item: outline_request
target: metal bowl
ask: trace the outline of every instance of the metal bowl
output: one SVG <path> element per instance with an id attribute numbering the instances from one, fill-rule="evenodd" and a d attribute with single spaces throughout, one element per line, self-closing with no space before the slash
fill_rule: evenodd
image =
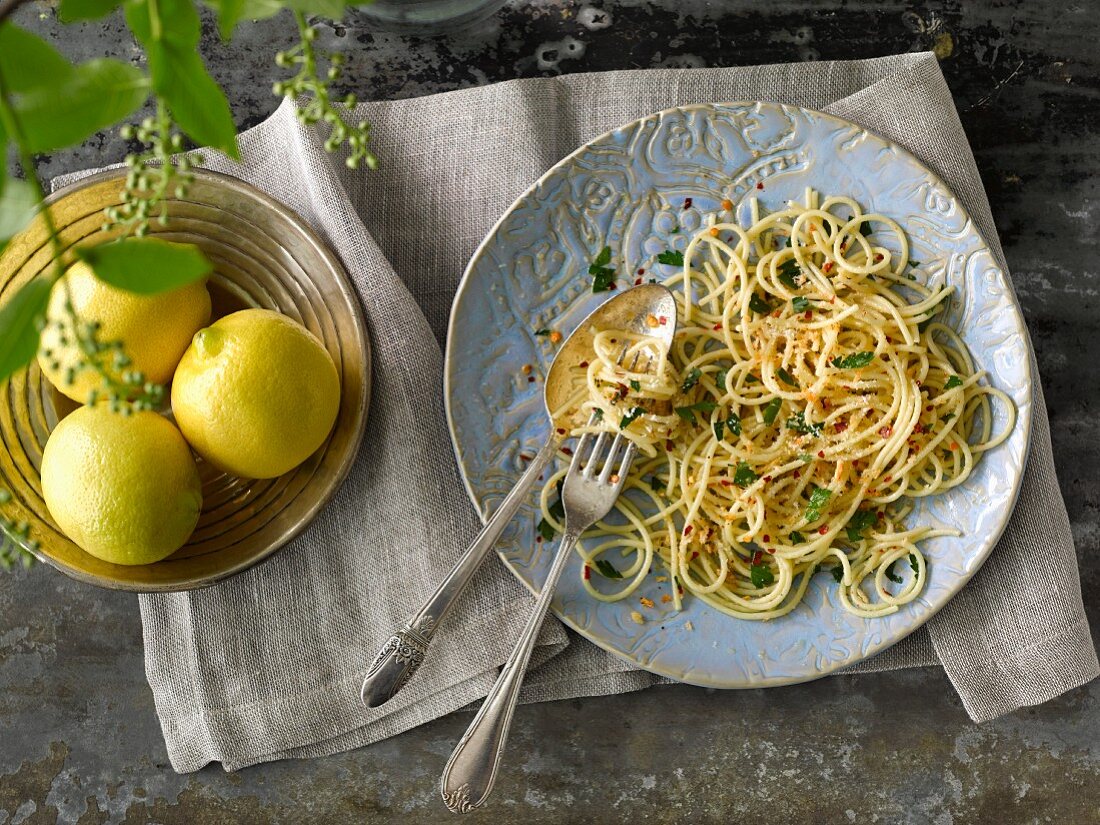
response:
<path id="1" fill-rule="evenodd" d="M 151 228 L 160 238 L 196 244 L 215 265 L 209 283 L 215 318 L 249 307 L 272 308 L 302 323 L 326 345 L 341 375 L 341 405 L 332 433 L 319 450 L 298 468 L 278 478 L 258 481 L 230 477 L 198 459 L 203 485 L 203 508 L 197 528 L 186 545 L 166 559 L 150 565 L 124 566 L 103 561 L 78 548 L 57 528 L 42 498 L 39 470 L 44 446 L 52 428 L 77 405 L 53 389 L 35 363 L 0 386 L 0 485 L 13 493 L 4 515 L 29 523 L 37 557 L 78 580 L 108 588 L 145 592 L 183 591 L 208 586 L 259 563 L 299 534 L 333 495 L 354 462 L 364 431 L 370 391 L 370 348 L 361 307 L 342 264 L 300 217 L 278 202 L 235 178 L 200 170 L 186 197 L 170 201 L 168 225 Z M 104 208 L 119 201 L 125 170 L 112 170 L 93 175 L 53 194 L 48 200 L 65 247 L 109 241 L 115 234 L 101 230 Z M 0 305 L 47 266 L 51 258 L 42 226 L 36 222 L 0 254 Z"/>

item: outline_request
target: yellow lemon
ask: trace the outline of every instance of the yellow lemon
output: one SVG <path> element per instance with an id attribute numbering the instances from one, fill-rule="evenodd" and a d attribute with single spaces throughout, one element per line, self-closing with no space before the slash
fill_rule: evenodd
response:
<path id="1" fill-rule="evenodd" d="M 298 322 L 271 310 L 251 309 L 230 314 L 198 333 L 177 367 L 172 386 L 172 410 L 183 435 L 198 453 L 217 468 L 237 476 L 257 479 L 272 478 L 290 471 L 316 451 L 326 439 L 337 416 L 340 394 L 339 377 L 331 356 L 318 339 Z"/>
<path id="2" fill-rule="evenodd" d="M 74 310 L 82 323 L 98 322 L 100 341 L 122 341 L 130 363 L 117 373 L 131 370 L 143 373 L 147 381 L 159 384 L 167 382 L 196 331 L 210 321 L 211 298 L 203 281 L 155 295 L 139 295 L 110 285 L 98 279 L 83 262 L 73 265 L 52 290 L 47 311 L 47 325 L 42 334 L 38 360 L 44 374 L 58 390 L 79 403 L 86 403 L 92 390 L 100 386 L 100 375 L 90 368 L 81 368 L 82 361 L 64 310 L 67 284 Z"/>
<path id="3" fill-rule="evenodd" d="M 130 565 L 152 563 L 167 557 L 185 543 L 197 524 L 202 502 L 201 484 L 195 460 L 180 432 L 164 417 L 149 411 L 123 416 L 102 405 L 78 408 L 58 424 L 47 441 L 41 467 L 43 497 L 51 514 L 63 532 L 86 552 L 112 563 Z"/>

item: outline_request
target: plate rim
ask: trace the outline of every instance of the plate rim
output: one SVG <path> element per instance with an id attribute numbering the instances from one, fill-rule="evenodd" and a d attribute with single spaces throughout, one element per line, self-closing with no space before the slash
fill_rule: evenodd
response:
<path id="1" fill-rule="evenodd" d="M 373 381 L 372 349 L 363 308 L 347 270 L 338 256 L 312 227 L 295 210 L 242 179 L 210 169 L 195 167 L 190 171 L 194 177 L 235 191 L 258 202 L 290 222 L 335 274 L 337 286 L 350 305 L 357 341 L 364 354 L 365 370 L 356 409 L 358 420 L 349 448 L 351 458 L 331 477 L 328 488 L 315 504 L 311 507 L 273 543 L 255 556 L 240 561 L 223 570 L 192 580 L 174 578 L 155 583 L 142 583 L 91 574 L 79 568 L 72 567 L 38 549 L 27 548 L 37 559 L 77 581 L 110 590 L 148 594 L 193 591 L 207 588 L 233 577 L 268 560 L 302 533 L 337 493 L 349 475 L 360 451 L 368 420 Z M 115 166 L 82 176 L 51 192 L 44 200 L 45 208 L 83 188 L 108 180 L 125 178 L 127 170 L 125 166 Z"/>
<path id="2" fill-rule="evenodd" d="M 900 634 L 883 643 L 869 645 L 859 656 L 816 672 L 800 676 L 764 677 L 750 676 L 746 682 L 734 682 L 703 678 L 690 678 L 643 664 L 580 627 L 551 603 L 550 608 L 554 616 L 589 642 L 644 671 L 682 683 L 711 688 L 737 690 L 800 684 L 833 675 L 855 664 L 866 661 L 899 643 L 923 626 L 949 604 L 982 568 L 1007 528 L 1019 498 L 1032 446 L 1035 391 L 1034 351 L 1014 284 L 1007 270 L 995 260 L 1005 282 L 1015 325 L 1025 351 L 1025 391 L 1028 403 L 1022 410 L 1018 408 L 1015 426 L 1024 428 L 1024 441 L 1019 472 L 1014 478 L 1008 507 L 994 530 L 986 535 L 970 569 L 954 580 L 948 597 L 911 623 Z M 505 221 L 540 187 L 563 167 L 615 133 L 676 112 L 712 111 L 719 107 L 763 105 L 798 111 L 861 130 L 907 158 L 952 197 L 962 217 L 972 225 L 974 233 L 992 256 L 992 248 L 968 210 L 950 186 L 909 149 L 860 124 L 826 112 L 776 101 L 744 99 L 740 100 L 703 102 L 670 107 L 636 118 L 599 134 L 553 164 L 517 197 L 493 224 L 472 254 L 457 287 L 448 318 L 443 380 L 444 402 L 448 431 L 458 470 L 466 493 L 483 523 L 488 515 L 478 500 L 462 461 L 451 403 L 454 335 L 458 308 L 470 285 L 472 271 Z M 522 577 L 499 549 L 493 548 L 505 567 L 534 597 L 540 592 Z"/>

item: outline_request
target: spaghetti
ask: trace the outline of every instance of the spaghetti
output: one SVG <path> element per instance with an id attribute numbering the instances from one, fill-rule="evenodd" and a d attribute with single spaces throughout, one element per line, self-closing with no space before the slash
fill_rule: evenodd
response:
<path id="1" fill-rule="evenodd" d="M 934 495 L 965 482 L 981 454 L 1005 440 L 1014 423 L 1015 409 L 1009 396 L 984 382 L 960 336 L 941 320 L 953 287 L 923 283 L 914 273 L 906 234 L 884 214 L 865 214 L 856 201 L 807 191 L 804 202 L 764 216 L 753 200 L 749 227 L 711 217 L 684 250 L 682 268 L 664 282 L 678 297 L 679 327 L 668 355 L 645 336 L 611 330 L 596 333 L 593 360 L 576 369 L 570 399 L 555 415 L 576 437 L 587 431 L 620 431 L 640 448 L 613 515 L 587 532 L 578 550 L 584 560 L 584 585 L 593 598 L 611 602 L 631 597 L 658 561 L 667 570 L 676 609 L 688 593 L 737 618 L 764 620 L 785 615 L 799 604 L 815 571 L 831 570 L 844 608 L 866 618 L 895 612 L 923 590 L 928 568 L 917 543 L 933 536 L 962 535 L 952 528 L 905 524 L 916 498 Z M 563 526 L 553 496 L 564 469 L 550 476 L 540 498 L 544 524 L 559 532 Z M 1001 400 L 1010 414 L 1004 432 L 993 435 L 991 399 Z M 644 351 L 648 368 L 625 369 Z M 593 571 L 611 582 L 596 587 Z"/>

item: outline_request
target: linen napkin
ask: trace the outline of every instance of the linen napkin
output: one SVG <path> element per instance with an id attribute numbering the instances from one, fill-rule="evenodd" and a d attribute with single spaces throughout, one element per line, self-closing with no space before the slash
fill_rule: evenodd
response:
<path id="1" fill-rule="evenodd" d="M 290 103 L 241 137 L 240 165 L 208 151 L 206 165 L 246 180 L 292 207 L 326 239 L 348 268 L 366 312 L 374 351 L 372 403 L 363 450 L 340 492 L 303 535 L 268 562 L 208 590 L 140 597 L 148 676 L 173 767 L 182 773 L 219 760 L 228 771 L 267 760 L 328 754 L 374 742 L 470 704 L 488 692 L 533 603 L 498 560 L 492 558 L 441 629 L 421 670 L 397 698 L 375 711 L 360 706 L 358 689 L 376 649 L 437 584 L 481 526 L 460 484 L 443 416 L 441 351 L 453 293 L 470 254 L 503 211 L 532 181 L 573 149 L 603 132 L 654 111 L 694 102 L 766 99 L 834 112 L 909 148 L 948 183 L 976 221 L 1002 268 L 1005 264 L 982 183 L 936 58 L 926 52 L 869 60 L 720 69 L 623 71 L 514 81 L 409 100 L 360 104 L 354 116 L 372 122 L 373 147 L 383 161 L 378 172 L 352 172 L 323 152 L 317 132 L 296 122 Z M 851 672 L 942 664 L 976 722 L 1046 700 L 1094 678 L 1100 670 L 1085 616 L 1069 523 L 1056 481 L 1042 389 L 1036 384 L 1033 439 L 1019 502 L 1003 538 L 977 577 L 921 630 Z M 521 698 L 536 701 L 631 691 L 666 681 L 599 650 L 549 619 Z M 1044 559 L 1044 577 L 1028 573 L 1036 556 Z"/>

